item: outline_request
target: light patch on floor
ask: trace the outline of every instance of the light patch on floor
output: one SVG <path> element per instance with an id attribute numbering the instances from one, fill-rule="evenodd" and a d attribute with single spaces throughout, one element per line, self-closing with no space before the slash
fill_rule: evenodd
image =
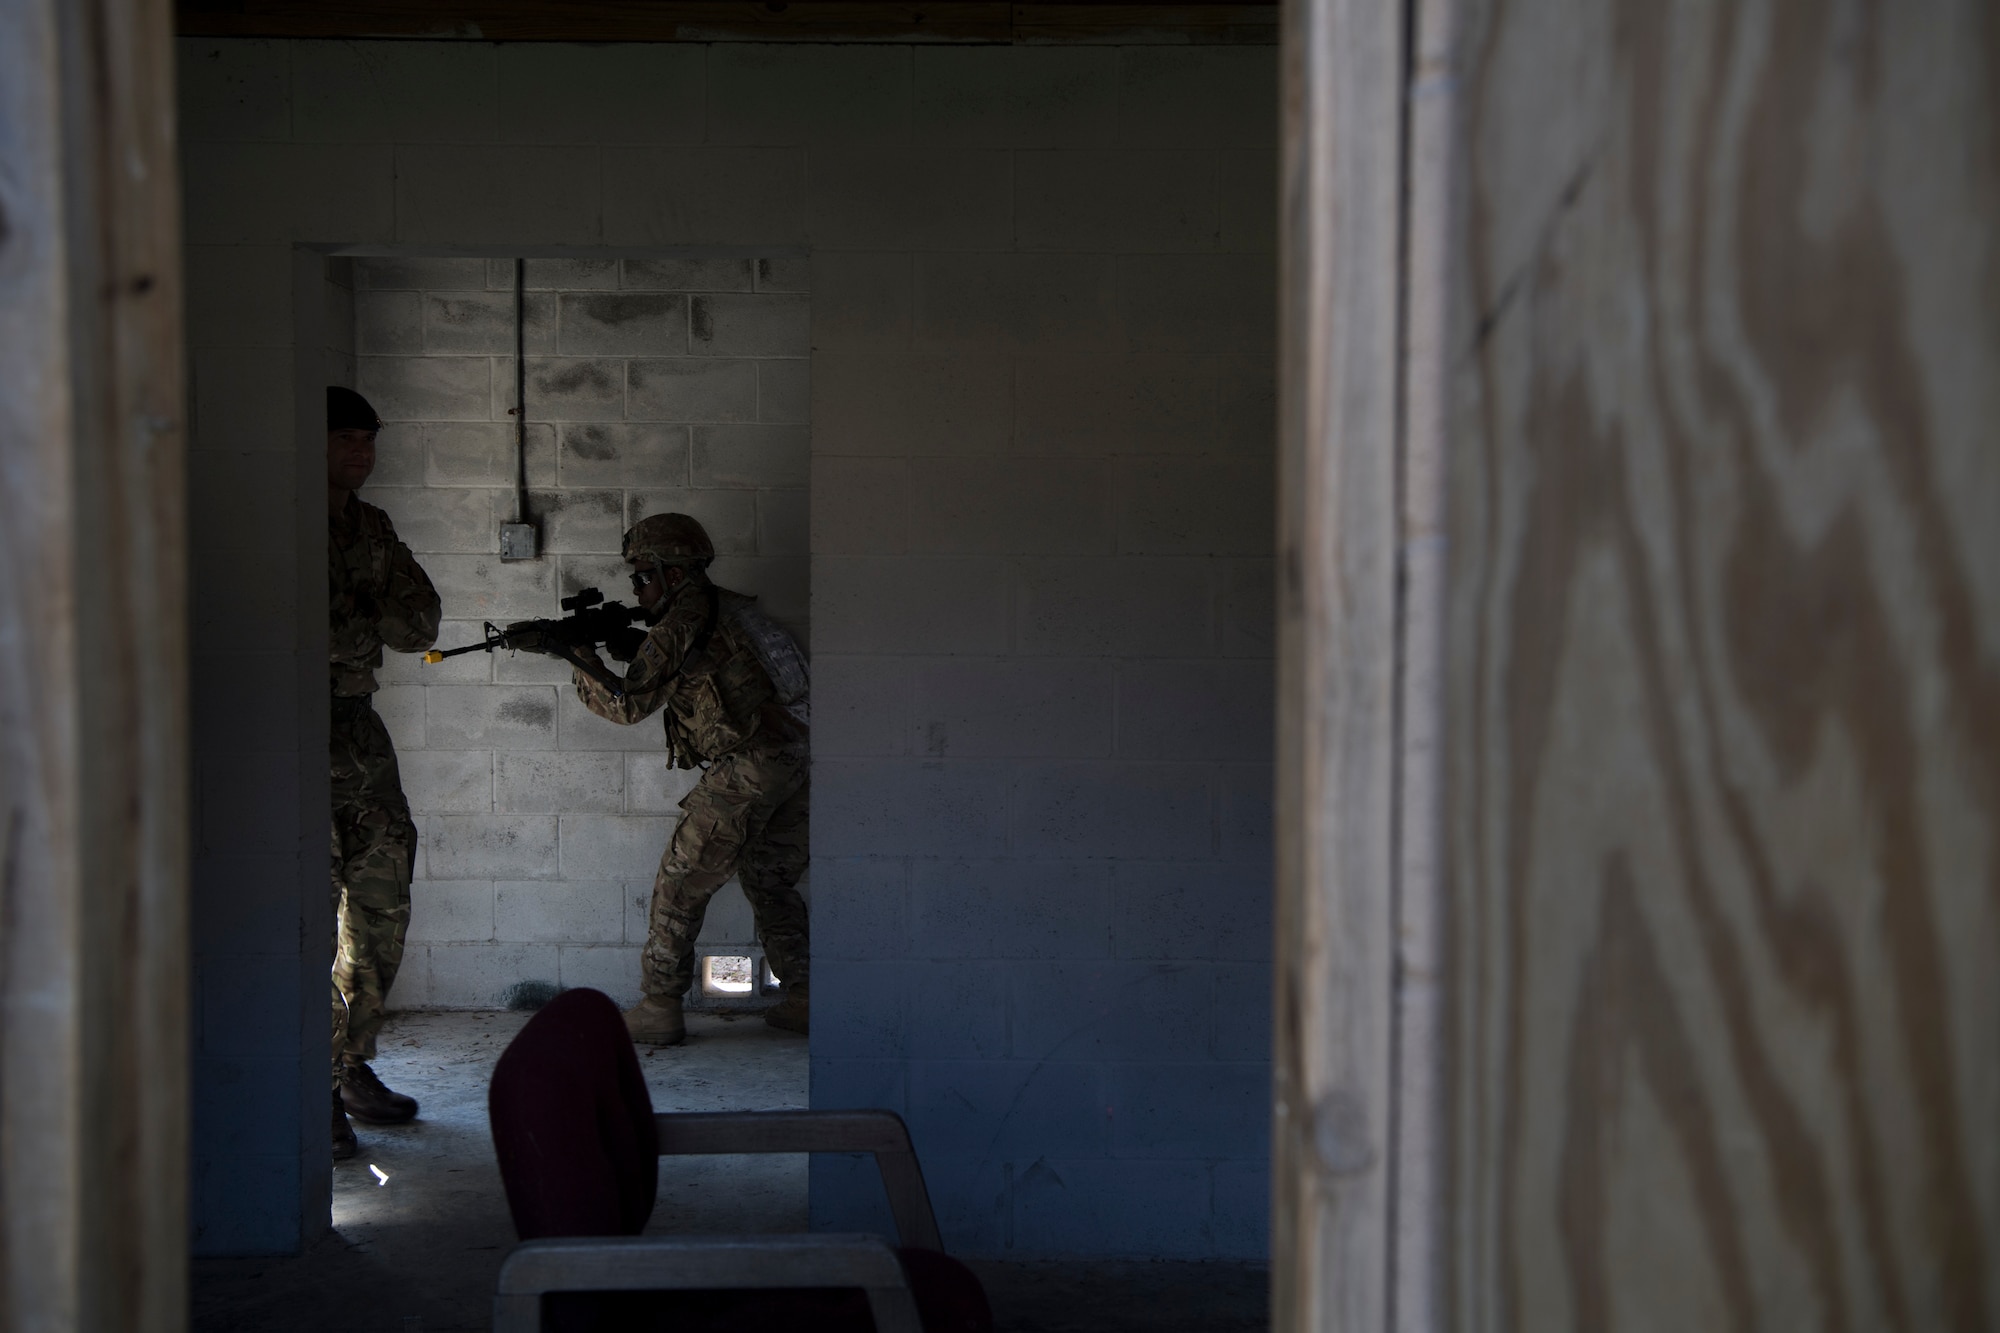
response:
<path id="1" fill-rule="evenodd" d="M 492 1290 L 500 1262 L 515 1242 L 487 1128 L 486 1089 L 493 1064 L 529 1016 L 510 1012 L 435 1012 L 397 1014 L 384 1030 L 374 1068 L 389 1086 L 420 1099 L 420 1119 L 402 1127 L 357 1126 L 360 1154 L 334 1168 L 334 1233 L 297 1258 L 196 1261 L 192 1271 L 194 1333 L 355 1333 L 472 1333 L 490 1329 Z M 998 1333 L 1255 1333 L 1267 1327 L 1266 1270 L 1261 1264 L 1105 1261 L 1003 1262 L 973 1261 L 992 1301 Z M 807 1042 L 748 1017 L 689 1014 L 689 1043 L 679 1048 L 640 1048 L 640 1060 L 656 1111 L 794 1109 L 808 1104 Z M 790 1232 L 807 1230 L 807 1170 L 804 1156 L 662 1158 L 658 1202 L 646 1231 L 653 1234 Z"/>
<path id="2" fill-rule="evenodd" d="M 194 1264 L 194 1326 L 197 1330 L 317 1333 L 370 1328 L 430 1333 L 489 1329 L 493 1284 L 502 1258 L 515 1241 L 488 1129 L 486 1093 L 492 1067 L 530 1015 L 500 1011 L 399 1013 L 383 1028 L 373 1068 L 389 1087 L 419 1098 L 419 1119 L 401 1127 L 355 1124 L 361 1151 L 334 1168 L 333 1235 L 297 1259 L 203 1260 Z M 688 1043 L 677 1048 L 638 1048 L 650 1095 L 657 1111 L 788 1109 L 807 1105 L 807 1041 L 769 1028 L 755 1017 L 690 1014 Z M 805 1231 L 808 1227 L 806 1157 L 800 1156 L 662 1158 L 658 1202 L 646 1231 L 653 1234 Z"/>
<path id="3" fill-rule="evenodd" d="M 505 1224 L 507 1213 L 488 1128 L 486 1091 L 493 1064 L 529 1016 L 483 1011 L 402 1014 L 383 1032 L 374 1069 L 390 1087 L 420 1098 L 420 1120 L 407 1126 L 356 1126 L 362 1152 L 335 1169 L 333 1216 L 336 1229 L 353 1243 L 377 1244 L 410 1227 L 449 1227 L 447 1219 L 491 1211 Z M 754 1017 L 689 1015 L 689 1042 L 677 1048 L 639 1047 L 640 1062 L 656 1112 L 803 1108 L 808 1100 L 807 1042 L 773 1030 Z M 662 1158 L 659 1198 L 648 1233 L 801 1231 L 807 1229 L 807 1158 L 800 1156 Z M 391 1176 L 392 1184 L 379 1187 L 366 1168 L 372 1163 Z"/>

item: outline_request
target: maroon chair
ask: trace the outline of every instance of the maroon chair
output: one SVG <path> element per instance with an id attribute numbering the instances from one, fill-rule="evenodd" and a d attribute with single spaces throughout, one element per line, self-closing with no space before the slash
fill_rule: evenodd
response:
<path id="1" fill-rule="evenodd" d="M 531 1019 L 502 1055 L 489 1087 L 489 1113 L 501 1174 L 521 1244 L 503 1262 L 494 1306 L 497 1332 L 622 1333 L 628 1330 L 810 1329 L 817 1333 L 991 1333 L 992 1321 L 983 1290 L 970 1270 L 943 1253 L 922 1174 L 901 1118 L 886 1110 L 654 1114 L 635 1053 L 615 1005 L 599 991 L 566 991 Z M 814 1152 L 871 1152 L 879 1165 L 903 1249 L 872 1236 L 642 1237 L 655 1202 L 660 1154 Z"/>

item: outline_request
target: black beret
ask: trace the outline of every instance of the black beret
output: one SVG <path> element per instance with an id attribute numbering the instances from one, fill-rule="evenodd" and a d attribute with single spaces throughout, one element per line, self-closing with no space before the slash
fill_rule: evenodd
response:
<path id="1" fill-rule="evenodd" d="M 382 424 L 374 409 L 363 396 L 353 390 L 339 386 L 327 386 L 327 431 L 352 430 L 378 431 Z"/>

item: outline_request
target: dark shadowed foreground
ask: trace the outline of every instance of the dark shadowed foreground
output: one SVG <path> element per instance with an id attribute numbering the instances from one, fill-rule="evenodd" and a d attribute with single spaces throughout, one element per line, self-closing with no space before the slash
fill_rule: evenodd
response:
<path id="1" fill-rule="evenodd" d="M 492 1065 L 528 1015 L 502 1012 L 407 1014 L 390 1020 L 376 1065 L 387 1083 L 422 1099 L 421 1119 L 411 1126 L 358 1127 L 362 1152 L 335 1170 L 333 1232 L 299 1258 L 197 1261 L 193 1270 L 193 1328 L 199 1333 L 348 1333 L 359 1328 L 396 1333 L 470 1333 L 490 1327 L 492 1287 L 500 1262 L 514 1240 L 486 1126 L 485 1089 Z M 1267 1326 L 1264 1266 L 1198 1262 L 975 1262 L 992 1299 L 998 1327 L 1011 1333 L 1251 1332 Z M 687 1046 L 640 1052 L 652 1099 L 659 1110 L 780 1109 L 807 1105 L 806 1043 L 749 1020 L 694 1014 Z M 658 1206 L 647 1230 L 653 1233 L 747 1233 L 807 1229 L 807 1176 L 803 1157 L 663 1158 Z"/>

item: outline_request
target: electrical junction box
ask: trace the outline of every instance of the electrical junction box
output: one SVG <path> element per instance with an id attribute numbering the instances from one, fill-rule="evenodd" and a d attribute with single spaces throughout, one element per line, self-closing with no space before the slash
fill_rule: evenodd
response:
<path id="1" fill-rule="evenodd" d="M 527 560 L 536 559 L 538 552 L 537 530 L 532 523 L 508 523 L 500 525 L 500 559 L 505 560 Z"/>

